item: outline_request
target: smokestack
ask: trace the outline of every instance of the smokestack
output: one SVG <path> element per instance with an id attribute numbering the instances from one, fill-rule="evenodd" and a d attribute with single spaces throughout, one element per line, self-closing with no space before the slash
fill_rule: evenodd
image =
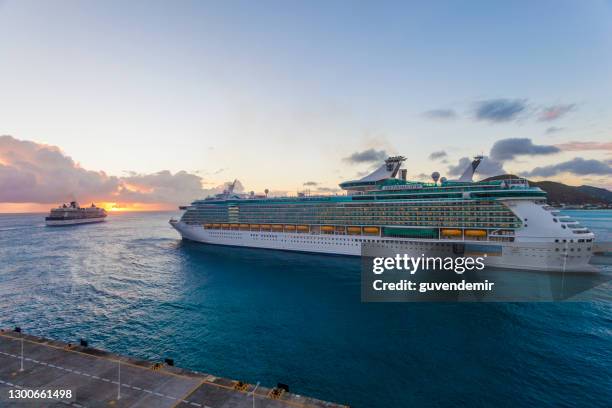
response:
<path id="1" fill-rule="evenodd" d="M 406 181 L 407 179 L 407 169 L 401 169 L 400 172 L 400 176 L 401 180 Z"/>

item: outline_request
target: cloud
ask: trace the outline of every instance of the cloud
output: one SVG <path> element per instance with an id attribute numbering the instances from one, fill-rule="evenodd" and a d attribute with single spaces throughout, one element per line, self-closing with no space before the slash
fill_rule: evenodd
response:
<path id="1" fill-rule="evenodd" d="M 457 115 L 455 111 L 451 109 L 434 109 L 424 112 L 423 115 L 425 117 L 436 120 L 448 120 L 455 119 Z"/>
<path id="2" fill-rule="evenodd" d="M 494 123 L 508 122 L 517 119 L 521 113 L 525 111 L 527 107 L 525 99 L 510 99 L 501 98 L 497 99 L 485 100 L 476 103 L 475 116 L 477 120 L 486 121 Z"/>
<path id="3" fill-rule="evenodd" d="M 571 173 L 578 175 L 612 175 L 612 166 L 608 163 L 593 159 L 585 159 L 577 157 L 571 160 L 553 165 L 537 167 L 528 172 L 522 173 L 526 177 L 550 177 L 564 172 Z"/>
<path id="4" fill-rule="evenodd" d="M 441 150 L 442 151 L 435 151 L 430 154 L 429 157 L 430 160 L 438 160 L 447 157 L 447 153 L 445 151 Z"/>
<path id="5" fill-rule="evenodd" d="M 317 186 L 318 184 L 317 182 L 313 181 L 308 181 L 303 183 L 303 186 Z"/>
<path id="6" fill-rule="evenodd" d="M 557 153 L 563 150 L 569 151 L 590 150 L 612 150 L 612 143 L 606 142 L 571 142 L 554 146 L 550 145 L 536 145 L 528 138 L 510 138 L 496 141 L 490 151 L 489 156 L 484 158 L 476 172 L 483 176 L 491 176 L 507 173 L 503 166 L 506 161 L 513 160 L 516 156 L 526 155 L 530 156 L 539 155 L 547 155 Z M 589 160 L 581 158 L 575 158 L 571 160 L 553 165 L 537 167 L 530 171 L 521 174 L 526 177 L 549 177 L 565 172 L 580 175 L 612 175 L 612 163 L 608 161 Z M 448 170 L 449 176 L 458 176 L 462 174 L 472 161 L 467 157 L 462 157 L 456 165 L 451 165 Z"/>
<path id="7" fill-rule="evenodd" d="M 315 190 L 318 192 L 325 193 L 330 193 L 342 191 L 338 188 L 330 187 L 319 187 Z"/>
<path id="8" fill-rule="evenodd" d="M 65 201 L 77 198 L 76 194 L 97 199 L 117 191 L 120 184 L 120 180 L 101 171 L 90 171 L 82 168 L 69 157 L 64 155 L 57 147 L 16 139 L 11 136 L 0 136 L 0 202 L 33 202 L 44 203 Z"/>
<path id="9" fill-rule="evenodd" d="M 202 180 L 199 176 L 182 171 L 173 174 L 169 171 L 165 170 L 150 174 L 140 174 L 130 171 L 124 177 L 111 176 L 102 171 L 94 171 L 85 169 L 64 153 L 57 147 L 17 139 L 10 136 L 0 136 L 0 202 L 25 203 L 56 203 L 77 200 L 84 202 L 98 201 L 117 202 L 165 203 L 170 204 L 186 203 L 219 190 L 219 188 L 206 190 L 202 188 Z"/>
<path id="10" fill-rule="evenodd" d="M 565 129 L 561 127 L 550 126 L 552 127 L 548 127 L 545 132 L 547 134 L 557 133 L 562 131 Z"/>
<path id="11" fill-rule="evenodd" d="M 553 121 L 558 119 L 564 116 L 568 113 L 575 109 L 575 104 L 557 104 L 559 105 L 554 105 L 546 107 L 542 109 L 538 116 L 538 121 Z"/>
<path id="12" fill-rule="evenodd" d="M 343 159 L 346 161 L 353 164 L 364 163 L 368 163 L 381 162 L 385 160 L 389 156 L 386 151 L 382 150 L 378 151 L 371 148 L 360 152 L 356 152 Z"/>
<path id="13" fill-rule="evenodd" d="M 138 174 L 120 178 L 120 187 L 112 196 L 113 200 L 106 199 L 105 201 L 116 201 L 114 200 L 148 203 L 188 203 L 197 198 L 201 198 L 206 195 L 222 191 L 222 186 L 206 190 L 202 188 L 202 177 L 182 171 L 173 174 L 167 170 L 163 170 L 158 172 L 150 174 Z"/>
<path id="14" fill-rule="evenodd" d="M 491 159 L 501 162 L 514 159 L 516 156 L 523 155 L 547 155 L 556 153 L 560 151 L 558 147 L 550 145 L 535 145 L 529 138 L 510 138 L 504 139 L 495 142 L 490 152 Z"/>
<path id="15" fill-rule="evenodd" d="M 479 166 L 476 173 L 483 177 L 488 177 L 503 174 L 507 173 L 506 172 L 503 167 L 503 163 L 494 159 L 490 157 L 484 157 Z M 468 157 L 464 157 L 459 160 L 458 165 L 453 165 L 449 166 L 448 171 L 448 176 L 461 176 L 464 172 L 471 164 L 472 160 Z"/>
<path id="16" fill-rule="evenodd" d="M 559 144 L 555 145 L 560 149 L 566 151 L 588 151 L 592 150 L 597 151 L 612 151 L 612 142 L 597 142 L 587 141 L 585 142 L 573 141 L 567 143 Z"/>

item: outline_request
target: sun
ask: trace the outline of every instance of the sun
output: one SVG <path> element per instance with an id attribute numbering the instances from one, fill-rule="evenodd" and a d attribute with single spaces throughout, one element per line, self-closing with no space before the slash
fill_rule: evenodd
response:
<path id="1" fill-rule="evenodd" d="M 113 202 L 100 202 L 96 204 L 97 206 L 103 208 L 108 212 L 120 212 L 125 210 L 125 208 L 121 208 L 123 207 L 117 205 L 117 203 Z"/>

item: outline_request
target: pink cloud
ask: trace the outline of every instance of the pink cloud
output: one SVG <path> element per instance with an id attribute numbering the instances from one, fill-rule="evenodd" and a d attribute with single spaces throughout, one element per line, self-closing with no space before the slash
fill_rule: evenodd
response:
<path id="1" fill-rule="evenodd" d="M 556 120 L 560 118 L 575 109 L 575 104 L 560 104 L 558 105 L 553 105 L 545 108 L 540 112 L 539 117 L 539 121 L 551 121 Z"/>
<path id="2" fill-rule="evenodd" d="M 110 176 L 103 171 L 95 171 L 84 169 L 71 158 L 63 153 L 58 147 L 17 139 L 11 136 L 0 136 L 0 203 L 59 203 L 75 199 L 84 202 L 98 201 L 183 204 L 217 191 L 221 188 L 202 189 L 202 177 L 182 171 L 173 174 L 167 170 L 149 174 L 131 174 L 125 177 Z"/>

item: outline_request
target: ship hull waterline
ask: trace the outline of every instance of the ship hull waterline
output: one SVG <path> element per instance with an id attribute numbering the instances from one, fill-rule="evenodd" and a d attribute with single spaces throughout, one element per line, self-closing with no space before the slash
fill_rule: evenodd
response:
<path id="1" fill-rule="evenodd" d="M 192 225 L 179 221 L 171 222 L 170 225 L 177 230 L 183 239 L 200 243 L 238 247 L 254 248 L 334 255 L 362 256 L 362 244 L 360 239 L 375 244 L 385 245 L 399 253 L 408 253 L 417 256 L 425 253 L 429 256 L 457 256 L 453 252 L 453 244 L 488 244 L 501 247 L 501 253 L 497 256 L 487 256 L 485 264 L 490 267 L 506 269 L 553 272 L 581 272 L 593 273 L 599 270 L 590 264 L 587 258 L 577 259 L 564 259 L 563 253 L 555 251 L 555 245 L 549 242 L 534 243 L 475 241 L 418 239 L 402 239 L 365 235 L 358 236 L 350 235 L 294 233 L 265 231 L 260 232 L 233 230 L 214 230 L 206 229 L 199 225 Z M 533 255 L 534 251 L 540 253 L 537 257 Z"/>
<path id="2" fill-rule="evenodd" d="M 46 226 L 66 226 L 86 224 L 103 222 L 106 221 L 106 217 L 98 217 L 94 218 L 77 219 L 55 220 L 45 220 Z"/>

